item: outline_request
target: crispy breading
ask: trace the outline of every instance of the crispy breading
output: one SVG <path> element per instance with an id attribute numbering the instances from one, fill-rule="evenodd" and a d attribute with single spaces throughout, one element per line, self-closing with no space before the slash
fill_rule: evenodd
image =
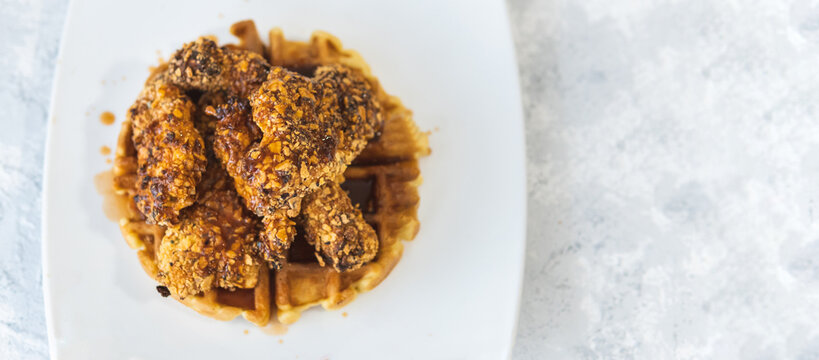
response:
<path id="1" fill-rule="evenodd" d="M 133 125 L 132 139 L 136 149 L 138 166 L 135 202 L 137 207 L 150 223 L 168 224 L 176 221 L 180 210 L 192 204 L 195 199 L 195 189 L 206 166 L 205 147 L 201 136 L 196 129 L 191 118 L 194 106 L 190 99 L 177 87 L 167 82 L 167 74 L 161 71 L 148 80 L 145 87 L 128 112 L 128 117 Z"/>
<path id="2" fill-rule="evenodd" d="M 200 37 L 195 41 L 184 45 L 180 50 L 176 51 L 169 61 L 169 81 L 185 89 L 194 89 L 211 92 L 221 90 L 225 90 L 236 96 L 244 98 L 254 91 L 264 82 L 270 66 L 262 56 L 256 53 L 240 49 L 227 47 L 221 48 L 210 38 Z"/>
<path id="3" fill-rule="evenodd" d="M 323 267 L 326 263 L 339 272 L 355 270 L 373 259 L 377 253 L 379 244 L 375 231 L 364 219 L 360 210 L 352 205 L 351 201 L 346 192 L 335 182 L 328 182 L 324 186 L 305 197 L 300 218 L 304 228 L 306 241 L 315 247 L 317 258 Z"/>
<path id="4" fill-rule="evenodd" d="M 262 140 L 250 149 L 241 164 L 241 172 L 228 172 L 235 177 L 244 177 L 249 188 L 244 191 L 249 207 L 259 215 L 283 208 L 292 209 L 292 199 L 299 198 L 316 189 L 325 182 L 334 180 L 364 147 L 381 123 L 380 106 L 372 97 L 370 86 L 363 76 L 345 67 L 335 65 L 317 68 L 315 80 L 281 68 L 273 68 L 267 80 L 250 98 L 253 120 L 264 134 Z"/>
<path id="5" fill-rule="evenodd" d="M 264 58 L 255 53 L 233 47 L 220 47 L 212 40 L 204 37 L 187 44 L 173 55 L 162 75 L 163 83 L 186 101 L 180 110 L 170 109 L 184 116 L 191 134 L 199 135 L 198 147 L 203 148 L 197 128 L 213 146 L 213 152 L 234 180 L 236 190 L 250 210 L 264 217 L 263 244 L 258 250 L 275 268 L 280 266 L 295 233 L 294 223 L 289 219 L 299 214 L 302 198 L 327 183 L 336 181 L 381 126 L 382 119 L 380 106 L 367 79 L 359 72 L 341 65 L 320 66 L 309 77 L 277 67 L 271 68 Z M 198 179 L 177 171 L 171 181 L 187 186 L 188 195 L 169 217 L 190 204 Z M 193 105 L 184 95 L 183 91 L 197 91 L 200 95 L 195 123 L 190 120 Z M 182 165 L 196 167 L 200 174 L 204 164 L 183 159 Z M 344 249 L 328 249 L 328 259 L 336 257 L 336 253 Z M 155 198 L 172 193 L 151 192 Z M 201 158 L 204 162 L 205 149 L 198 149 Z"/>
<path id="6" fill-rule="evenodd" d="M 279 269 L 285 260 L 287 255 L 287 251 L 295 238 L 296 233 L 295 222 L 287 215 L 286 211 L 278 211 L 266 216 L 262 220 L 264 228 L 260 235 L 260 239 L 258 251 L 264 259 L 274 268 Z"/>
<path id="7" fill-rule="evenodd" d="M 299 213 L 302 197 L 326 183 L 335 181 L 358 154 L 381 125 L 380 105 L 373 97 L 370 85 L 361 74 L 343 66 L 334 65 L 317 68 L 313 79 L 281 68 L 273 68 L 264 84 L 250 96 L 250 110 L 241 99 L 223 105 L 217 113 L 220 119 L 215 132 L 215 152 L 235 181 L 237 190 L 251 210 L 260 216 L 293 217 Z M 290 229 L 276 228 L 273 224 L 286 225 L 285 221 L 266 220 L 266 230 L 270 248 L 267 253 L 276 255 L 271 260 L 277 267 L 292 238 L 275 236 Z M 255 131 L 256 127 L 261 131 L 261 140 Z"/>
<path id="8" fill-rule="evenodd" d="M 192 206 L 182 211 L 179 223 L 168 227 L 160 245 L 157 259 L 159 270 L 159 280 L 175 295 L 182 298 L 209 290 L 215 287 L 226 288 L 252 288 L 256 285 L 261 264 L 256 254 L 257 238 L 260 228 L 259 220 L 244 208 L 239 197 L 232 188 L 229 177 L 219 175 L 223 170 L 217 166 L 209 170 L 209 174 L 214 173 L 202 181 L 201 198 Z"/>

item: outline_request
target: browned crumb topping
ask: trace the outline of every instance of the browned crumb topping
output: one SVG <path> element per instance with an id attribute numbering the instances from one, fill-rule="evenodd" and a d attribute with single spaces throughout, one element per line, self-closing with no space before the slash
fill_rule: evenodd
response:
<path id="1" fill-rule="evenodd" d="M 278 269 L 285 260 L 287 254 L 287 250 L 295 237 L 296 233 L 295 224 L 287 215 L 285 211 L 277 211 L 270 215 L 263 217 L 264 228 L 260 235 L 259 252 L 266 261 L 269 261 L 271 266 Z"/>
<path id="2" fill-rule="evenodd" d="M 237 189 L 253 211 L 260 215 L 270 214 L 281 209 L 298 211 L 298 202 L 294 202 L 327 181 L 335 180 L 374 134 L 381 122 L 380 107 L 372 97 L 369 83 L 358 73 L 341 66 L 325 66 L 317 69 L 315 80 L 280 68 L 273 68 L 266 82 L 250 97 L 250 108 L 239 100 L 229 103 L 219 112 L 222 117 L 216 131 L 216 151 L 229 173 L 236 179 Z M 261 140 L 255 129 L 261 130 Z"/>
<path id="3" fill-rule="evenodd" d="M 314 79 L 279 68 L 272 69 L 267 80 L 252 96 L 248 105 L 239 99 L 228 102 L 217 111 L 220 120 L 215 133 L 215 152 L 235 181 L 237 190 L 245 200 L 249 208 L 261 216 L 276 216 L 279 220 L 267 220 L 263 238 L 268 240 L 267 259 L 278 265 L 290 243 L 292 236 L 280 236 L 292 233 L 287 222 L 278 221 L 299 213 L 301 198 L 325 183 L 335 181 L 375 133 L 381 122 L 380 107 L 373 97 L 370 85 L 362 75 L 345 67 L 335 66 L 318 67 Z"/>
<path id="4" fill-rule="evenodd" d="M 245 209 L 236 193 L 228 186 L 217 183 L 200 198 L 195 205 L 183 211 L 179 224 L 168 227 L 157 254 L 160 281 L 174 294 L 180 297 L 190 296 L 217 287 L 230 289 L 235 288 L 253 288 L 257 282 L 260 263 L 254 255 L 254 247 L 260 227 L 258 221 Z"/>
<path id="5" fill-rule="evenodd" d="M 202 138 L 195 128 L 192 119 L 193 103 L 179 88 L 168 83 L 164 74 L 160 74 L 149 80 L 133 107 L 129 108 L 128 116 L 133 125 L 133 141 L 137 151 L 138 169 L 135 201 L 138 209 L 145 215 L 149 223 L 167 224 L 175 222 L 180 210 L 192 204 L 195 199 L 195 189 L 206 166 L 205 149 Z"/>
<path id="6" fill-rule="evenodd" d="M 340 208 L 311 219 L 313 242 L 325 261 L 339 271 L 353 269 L 372 259 L 377 249 L 374 233 L 335 182 L 382 125 L 381 110 L 370 84 L 361 73 L 340 65 L 320 66 L 311 78 L 277 67 L 273 68 L 257 53 L 229 46 L 220 47 L 210 38 L 200 38 L 176 52 L 165 66 L 158 68 L 129 112 L 134 128 L 133 138 L 138 154 L 137 206 L 150 222 L 169 226 L 158 253 L 161 279 L 172 294 L 182 297 L 202 292 L 214 287 L 245 288 L 255 285 L 259 263 L 254 254 L 259 254 L 274 267 L 280 266 L 295 235 L 293 218 L 300 213 L 302 199 L 312 191 L 311 212 L 326 211 L 328 205 Z M 231 183 L 232 188 L 212 187 L 213 179 L 202 180 L 202 172 L 217 165 L 207 161 L 214 156 L 234 180 L 218 180 L 218 184 Z M 251 211 L 263 218 L 263 226 L 241 205 L 240 196 Z"/>
<path id="7" fill-rule="evenodd" d="M 225 90 L 242 98 L 246 97 L 264 82 L 270 66 L 262 56 L 256 53 L 238 49 L 228 48 L 220 48 L 212 39 L 201 37 L 196 41 L 186 44 L 172 56 L 169 62 L 170 81 L 186 89 L 193 89 L 205 91 Z"/>
<path id="8" fill-rule="evenodd" d="M 315 247 L 318 260 L 323 265 L 327 263 L 339 272 L 348 271 L 357 269 L 374 258 L 378 249 L 378 241 L 375 231 L 364 219 L 360 210 L 353 206 L 349 198 L 342 188 L 336 182 L 329 182 L 305 198 L 301 216 L 301 220 L 305 229 L 305 240 Z"/>

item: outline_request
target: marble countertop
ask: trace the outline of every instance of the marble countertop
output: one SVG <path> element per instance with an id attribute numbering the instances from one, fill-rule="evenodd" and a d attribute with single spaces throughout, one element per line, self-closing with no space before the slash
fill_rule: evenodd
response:
<path id="1" fill-rule="evenodd" d="M 526 121 L 528 188 L 528 246 L 520 317 L 513 359 L 582 359 L 819 358 L 819 220 L 814 218 L 819 182 L 819 5 L 807 0 L 731 1 L 590 0 L 511 0 L 509 6 L 519 63 Z M 34 0 L 28 2 L 0 1 L 0 107 L 5 118 L 0 133 L 0 301 L 0 359 L 48 357 L 40 279 L 40 192 L 46 120 L 56 55 L 67 5 L 65 0 Z"/>

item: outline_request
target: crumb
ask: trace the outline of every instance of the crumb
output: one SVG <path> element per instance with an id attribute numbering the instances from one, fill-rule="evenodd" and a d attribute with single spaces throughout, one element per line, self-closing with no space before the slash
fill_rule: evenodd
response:
<path id="1" fill-rule="evenodd" d="M 249 330 L 246 329 L 242 332 L 246 335 L 249 333 Z"/>
<path id="2" fill-rule="evenodd" d="M 278 342 L 279 344 L 283 344 L 283 339 L 279 339 Z"/>
<path id="3" fill-rule="evenodd" d="M 219 19 L 223 19 L 224 18 L 224 14 L 222 13 L 218 13 L 218 15 L 217 15 Z"/>
<path id="4" fill-rule="evenodd" d="M 343 317 L 347 317 L 348 315 L 348 313 L 347 312 L 343 312 L 342 315 Z"/>
<path id="5" fill-rule="evenodd" d="M 100 153 L 105 156 L 109 155 L 111 153 L 111 149 L 107 146 L 103 145 L 100 149 Z"/>
<path id="6" fill-rule="evenodd" d="M 123 75 L 121 78 L 122 81 L 125 81 L 126 80 L 126 76 Z"/>
<path id="7" fill-rule="evenodd" d="M 160 285 L 161 286 L 156 286 L 156 289 L 162 297 L 166 297 L 170 296 L 170 291 L 167 287 Z"/>
<path id="8" fill-rule="evenodd" d="M 112 162 L 112 159 L 108 158 L 107 160 L 106 158 L 106 163 L 109 164 L 113 163 Z"/>

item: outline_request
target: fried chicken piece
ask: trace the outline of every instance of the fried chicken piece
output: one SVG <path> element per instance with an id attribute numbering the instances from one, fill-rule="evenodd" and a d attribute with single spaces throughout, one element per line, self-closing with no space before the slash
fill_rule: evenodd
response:
<path id="1" fill-rule="evenodd" d="M 254 142 L 258 142 L 262 136 L 261 131 L 252 120 L 250 114 L 250 107 L 247 101 L 236 98 L 231 98 L 219 108 L 209 110 L 213 115 L 220 119 L 216 126 L 216 133 L 213 144 L 214 153 L 227 168 L 236 169 L 238 165 L 237 162 L 244 157 L 246 151 Z M 265 259 L 281 261 L 286 255 L 285 251 L 295 236 L 295 224 L 288 215 L 287 211 L 281 211 L 274 211 L 263 218 L 264 229 L 260 236 L 263 244 L 272 243 L 276 246 L 262 246 L 259 250 Z M 234 187 L 245 200 L 250 195 L 242 192 L 249 188 L 244 184 L 244 178 L 237 176 L 233 181 L 242 183 Z"/>
<path id="2" fill-rule="evenodd" d="M 128 118 L 132 123 L 133 131 L 132 139 L 137 151 L 138 170 L 135 203 L 148 222 L 166 225 L 176 221 L 180 210 L 194 203 L 196 186 L 206 166 L 205 147 L 201 136 L 196 129 L 192 120 L 193 103 L 181 90 L 167 81 L 167 73 L 161 70 L 150 78 L 136 101 L 128 111 Z"/>
<path id="3" fill-rule="evenodd" d="M 251 210 L 260 215 L 270 214 L 280 209 L 295 210 L 291 216 L 298 213 L 298 200 L 325 182 L 335 180 L 366 145 L 381 123 L 380 105 L 374 100 L 370 85 L 362 75 L 346 67 L 335 65 L 317 68 L 314 80 L 281 68 L 273 68 L 266 82 L 250 97 L 249 105 L 238 99 L 231 100 L 216 112 L 221 122 L 216 126 L 214 150 L 236 182 L 237 188 Z"/>
<path id="4" fill-rule="evenodd" d="M 359 72 L 348 67 L 336 64 L 317 68 L 313 80 L 322 86 L 321 110 L 319 114 L 327 116 L 322 121 L 330 121 L 330 127 L 336 131 L 335 137 L 336 147 L 335 157 L 336 161 L 346 164 L 338 175 L 342 174 L 346 168 L 361 152 L 367 145 L 370 139 L 380 130 L 383 123 L 380 104 L 375 97 L 375 91 L 365 77 Z"/>
<path id="5" fill-rule="evenodd" d="M 270 67 L 266 60 L 259 54 L 246 50 L 229 47 L 219 47 L 212 39 L 201 37 L 195 41 L 184 45 L 180 50 L 176 51 L 169 61 L 169 81 L 187 90 L 193 89 L 209 92 L 213 92 L 222 90 L 241 98 L 245 98 L 259 87 L 265 80 Z"/>
<path id="6" fill-rule="evenodd" d="M 202 136 L 196 128 L 212 134 L 212 126 L 192 122 L 194 105 L 184 91 L 193 90 L 207 91 L 202 100 L 211 102 L 225 91 L 245 97 L 263 83 L 270 66 L 264 58 L 257 54 L 237 49 L 221 49 L 211 39 L 201 38 L 194 42 L 187 44 L 173 55 L 168 65 L 160 67 L 148 81 L 142 92 L 127 114 L 134 127 L 133 141 L 138 152 L 138 185 L 135 200 L 138 208 L 150 223 L 166 225 L 176 222 L 180 210 L 192 204 L 195 199 L 195 188 L 206 166 L 205 149 Z"/>
<path id="7" fill-rule="evenodd" d="M 375 231 L 364 219 L 360 210 L 353 205 L 346 192 L 335 182 L 328 182 L 323 186 L 305 197 L 300 218 L 305 230 L 305 238 L 307 242 L 314 246 L 319 262 L 322 266 L 329 265 L 339 272 L 349 271 L 357 269 L 374 258 L 378 250 L 379 243 Z"/>
<path id="8" fill-rule="evenodd" d="M 245 183 L 245 177 L 234 175 L 241 172 L 240 164 L 251 145 L 261 140 L 262 136 L 261 131 L 251 119 L 250 108 L 248 102 L 239 98 L 232 97 L 216 109 L 207 110 L 218 119 L 215 125 L 213 147 L 215 155 L 225 167 L 234 179 L 236 189 L 243 198 L 247 199 L 253 195 L 245 192 L 249 188 Z"/>
<path id="9" fill-rule="evenodd" d="M 169 289 L 172 294 L 181 298 L 207 291 L 216 287 L 231 289 L 236 288 L 252 288 L 256 285 L 261 264 L 256 255 L 257 238 L 260 228 L 259 220 L 245 209 L 226 175 L 206 176 L 201 191 L 202 197 L 192 206 L 182 212 L 179 224 L 169 226 L 162 240 L 157 257 L 159 271 L 159 281 Z M 209 173 L 224 171 L 217 165 L 209 169 Z"/>
<path id="10" fill-rule="evenodd" d="M 260 244 L 258 251 L 264 259 L 269 262 L 270 266 L 276 269 L 280 269 L 286 258 L 287 252 L 295 237 L 296 233 L 295 223 L 290 217 L 284 209 L 265 216 L 262 221 L 265 226 L 260 235 Z"/>
<path id="11" fill-rule="evenodd" d="M 374 100 L 370 85 L 360 73 L 339 65 L 318 67 L 313 79 L 279 68 L 272 70 L 267 81 L 250 98 L 253 120 L 259 127 L 264 135 L 260 143 L 250 149 L 238 174 L 246 179 L 248 206 L 258 214 L 273 209 L 286 208 L 298 211 L 298 207 L 293 207 L 292 199 L 299 198 L 316 189 L 325 182 L 334 180 L 343 173 L 349 163 L 361 152 L 382 122 L 379 103 Z"/>
<path id="12" fill-rule="evenodd" d="M 382 123 L 379 103 L 375 101 L 369 82 L 359 73 L 339 65 L 318 67 L 314 79 L 280 68 L 274 68 L 263 85 L 250 96 L 250 109 L 240 100 L 223 106 L 219 111 L 220 121 L 216 128 L 214 150 L 230 175 L 234 178 L 237 190 L 251 210 L 265 218 L 265 237 L 270 248 L 265 257 L 276 266 L 282 261 L 292 239 L 292 224 L 282 219 L 297 216 L 302 198 L 325 183 L 335 181 L 364 147 Z M 249 118 L 261 132 L 261 140 L 255 130 Z"/>

